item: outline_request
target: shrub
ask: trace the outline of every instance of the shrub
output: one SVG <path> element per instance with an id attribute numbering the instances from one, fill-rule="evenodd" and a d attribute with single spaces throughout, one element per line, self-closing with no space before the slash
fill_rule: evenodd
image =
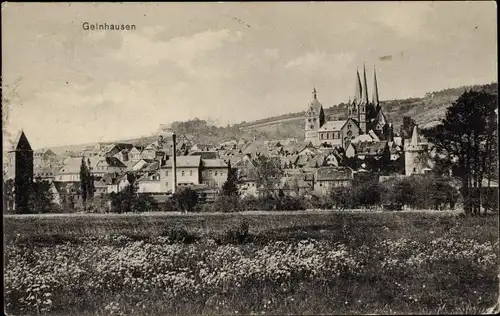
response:
<path id="1" fill-rule="evenodd" d="M 249 229 L 249 225 L 247 221 L 243 219 L 236 227 L 232 227 L 226 230 L 225 231 L 222 236 L 219 240 L 220 243 L 229 244 L 241 244 L 249 241 L 250 239 Z"/>
<path id="2" fill-rule="evenodd" d="M 172 199 L 180 209 L 181 210 L 185 212 L 192 212 L 195 208 L 198 203 L 198 194 L 193 189 L 189 188 L 182 188 L 177 191 L 172 195 Z"/>
<path id="3" fill-rule="evenodd" d="M 189 243 L 193 242 L 196 238 L 193 234 L 191 234 L 185 229 L 181 227 L 170 227 L 160 235 L 167 238 L 169 242 L 174 243 Z"/>
<path id="4" fill-rule="evenodd" d="M 238 196 L 230 196 L 222 195 L 218 197 L 214 203 L 210 204 L 209 210 L 215 212 L 235 212 L 240 210 L 240 200 Z"/>

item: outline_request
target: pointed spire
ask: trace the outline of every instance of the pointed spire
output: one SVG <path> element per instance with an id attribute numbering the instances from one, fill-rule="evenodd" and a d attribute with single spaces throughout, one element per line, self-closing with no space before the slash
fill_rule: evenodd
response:
<path id="1" fill-rule="evenodd" d="M 375 65 L 374 67 L 374 87 L 372 99 L 372 103 L 375 105 L 379 105 L 379 102 L 378 87 L 376 74 Z"/>
<path id="2" fill-rule="evenodd" d="M 317 99 L 317 92 L 314 86 L 313 88 L 313 93 L 312 91 L 313 95 L 313 98 L 316 99 Z"/>
<path id="3" fill-rule="evenodd" d="M 368 102 L 368 95 L 367 84 L 366 71 L 365 62 L 363 65 L 363 79 L 362 96 L 362 102 L 363 104 L 367 104 Z"/>
<path id="4" fill-rule="evenodd" d="M 361 81 L 358 69 L 356 69 L 356 77 L 355 94 L 353 99 L 353 103 L 359 103 L 361 100 L 361 91 L 362 93 Z"/>
<path id="5" fill-rule="evenodd" d="M 32 151 L 32 149 L 23 130 L 21 130 L 17 135 L 13 142 L 13 150 L 21 150 Z"/>
<path id="6" fill-rule="evenodd" d="M 409 143 L 413 146 L 418 146 L 419 140 L 418 129 L 416 125 L 415 125 L 413 129 L 412 137 L 411 139 L 411 143 Z"/>

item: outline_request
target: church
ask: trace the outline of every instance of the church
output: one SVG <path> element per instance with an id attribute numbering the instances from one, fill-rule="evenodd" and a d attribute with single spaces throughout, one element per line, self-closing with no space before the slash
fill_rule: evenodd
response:
<path id="1" fill-rule="evenodd" d="M 368 96 L 366 69 L 363 65 L 363 83 L 361 80 L 358 69 L 356 73 L 355 92 L 353 98 L 349 100 L 347 108 L 347 114 L 345 120 L 340 120 L 326 121 L 323 107 L 317 97 L 317 92 L 315 88 L 313 90 L 313 98 L 310 102 L 305 117 L 305 143 L 311 143 L 315 146 L 319 146 L 323 144 L 328 144 L 334 147 L 338 147 L 347 148 L 350 142 L 362 135 L 364 135 L 373 140 L 391 140 L 393 136 L 393 128 L 391 123 L 387 122 L 387 119 L 380 105 L 376 73 L 374 67 L 374 79 L 371 103 Z"/>

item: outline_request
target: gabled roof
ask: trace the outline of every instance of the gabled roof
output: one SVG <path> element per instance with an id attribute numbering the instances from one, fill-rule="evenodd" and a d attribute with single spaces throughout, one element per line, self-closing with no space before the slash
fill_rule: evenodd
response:
<path id="1" fill-rule="evenodd" d="M 189 156 L 201 156 L 201 159 L 217 159 L 218 157 L 218 152 L 216 151 L 195 151 L 191 153 L 190 152 Z"/>
<path id="2" fill-rule="evenodd" d="M 337 120 L 333 121 L 329 121 L 325 122 L 322 127 L 320 127 L 319 131 L 341 131 L 342 127 L 347 123 L 347 120 Z"/>
<path id="3" fill-rule="evenodd" d="M 202 165 L 206 168 L 226 168 L 229 166 L 221 159 L 202 159 Z"/>
<path id="4" fill-rule="evenodd" d="M 176 159 L 176 167 L 188 167 L 199 168 L 201 163 L 201 157 L 199 156 L 177 156 Z M 162 168 L 172 168 L 173 158 L 168 160 L 167 159 L 165 166 L 162 166 Z"/>
<path id="5" fill-rule="evenodd" d="M 297 186 L 300 188 L 313 188 L 313 182 L 314 174 L 312 173 L 299 173 L 297 174 L 293 174 L 283 179 L 283 184 L 289 187 L 294 188 L 292 187 Z"/>
<path id="6" fill-rule="evenodd" d="M 34 156 L 42 156 L 46 155 L 55 156 L 57 155 L 50 149 L 39 149 L 34 151 Z"/>
<path id="7" fill-rule="evenodd" d="M 126 165 L 121 162 L 117 157 L 103 157 L 95 164 L 98 165 L 106 165 L 109 167 L 115 167 L 126 168 Z"/>
<path id="8" fill-rule="evenodd" d="M 157 181 L 159 181 L 160 175 L 159 171 L 156 171 L 152 172 L 148 172 L 146 173 L 141 177 L 136 181 L 138 182 Z M 157 176 L 158 178 L 154 180 L 152 178 L 153 176 Z"/>
<path id="9" fill-rule="evenodd" d="M 315 177 L 316 181 L 342 181 L 351 180 L 353 177 L 353 171 L 351 168 L 347 167 L 321 167 L 316 170 Z"/>
<path id="10" fill-rule="evenodd" d="M 359 135 L 352 140 L 351 143 L 356 144 L 354 143 L 367 142 L 372 142 L 375 140 L 368 134 L 363 134 Z"/>
<path id="11" fill-rule="evenodd" d="M 375 141 L 370 143 L 366 142 L 356 143 L 358 144 L 352 144 L 355 149 L 357 155 L 381 155 L 386 147 L 387 143 L 386 141 Z"/>
<path id="12" fill-rule="evenodd" d="M 82 159 L 80 158 L 67 158 L 65 161 L 63 166 L 59 169 L 57 173 L 60 174 L 77 174 L 80 172 L 80 168 Z"/>

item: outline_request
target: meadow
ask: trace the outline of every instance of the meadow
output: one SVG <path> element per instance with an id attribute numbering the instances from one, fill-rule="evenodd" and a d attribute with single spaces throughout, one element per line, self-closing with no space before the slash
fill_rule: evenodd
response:
<path id="1" fill-rule="evenodd" d="M 494 304 L 498 295 L 498 215 L 468 218 L 445 212 L 352 212 L 300 211 L 299 212 L 194 214 L 13 216 L 4 216 L 5 258 L 4 278 L 6 311 L 13 315 L 121 315 L 218 314 L 418 314 L 481 313 Z"/>

